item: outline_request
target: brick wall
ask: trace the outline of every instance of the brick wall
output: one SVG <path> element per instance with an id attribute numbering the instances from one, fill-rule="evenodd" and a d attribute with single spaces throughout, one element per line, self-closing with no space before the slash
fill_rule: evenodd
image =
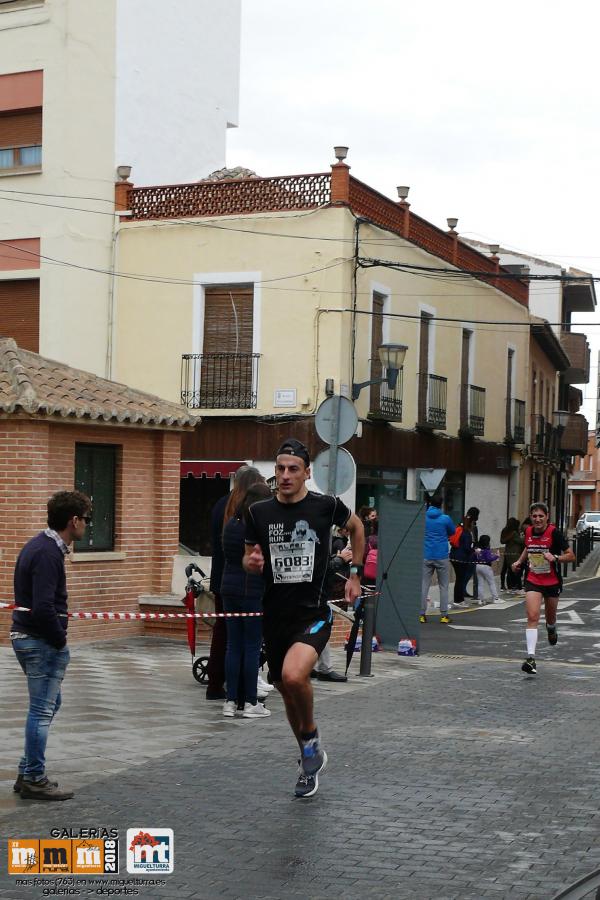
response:
<path id="1" fill-rule="evenodd" d="M 138 427 L 114 427 L 16 419 L 0 422 L 0 599 L 12 601 L 12 576 L 17 555 L 24 543 L 45 526 L 47 498 L 56 491 L 74 488 L 75 443 L 105 443 L 117 446 L 115 551 L 126 555 L 118 560 L 98 552 L 91 561 L 66 560 L 70 610 L 138 611 L 138 597 L 143 594 L 170 593 L 173 557 L 178 547 L 180 433 L 173 431 L 148 430 Z M 145 632 L 143 622 L 72 621 L 69 625 L 70 641 L 95 640 Z M 0 612 L 0 623 L 7 623 L 0 630 L 0 642 L 6 644 L 10 614 Z"/>

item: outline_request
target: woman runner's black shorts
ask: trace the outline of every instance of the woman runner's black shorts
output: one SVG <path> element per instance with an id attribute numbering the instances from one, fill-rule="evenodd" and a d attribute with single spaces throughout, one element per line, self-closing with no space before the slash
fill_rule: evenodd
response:
<path id="1" fill-rule="evenodd" d="M 524 587 L 525 591 L 534 591 L 541 594 L 543 598 L 551 598 L 558 597 L 562 591 L 562 586 L 559 582 L 554 585 L 538 585 L 526 579 Z"/>
<path id="2" fill-rule="evenodd" d="M 333 615 L 329 609 L 328 618 L 320 619 L 308 624 L 282 624 L 275 622 L 270 626 L 265 625 L 263 633 L 269 672 L 273 681 L 280 681 L 282 677 L 282 670 L 285 657 L 291 646 L 295 643 L 303 643 L 313 647 L 320 657 L 331 635 Z"/>

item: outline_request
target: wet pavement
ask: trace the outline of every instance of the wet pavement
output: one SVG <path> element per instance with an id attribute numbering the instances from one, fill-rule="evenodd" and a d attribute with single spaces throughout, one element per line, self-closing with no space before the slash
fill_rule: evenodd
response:
<path id="1" fill-rule="evenodd" d="M 383 652 L 373 656 L 373 679 L 352 676 L 348 684 L 315 683 L 317 717 L 330 760 L 318 794 L 308 802 L 293 799 L 297 756 L 278 696 L 268 700 L 274 715 L 264 720 L 222 719 L 220 704 L 205 701 L 203 688 L 193 680 L 186 644 L 161 637 L 72 646 L 72 662 L 65 681 L 63 707 L 52 727 L 48 750 L 48 773 L 77 790 L 73 800 L 53 805 L 20 800 L 11 790 L 22 742 L 26 685 L 9 647 L 0 649 L 0 667 L 3 689 L 0 699 L 0 898 L 11 900 L 57 895 L 58 882 L 21 884 L 6 871 L 8 838 L 49 838 L 53 830 L 117 829 L 121 843 L 119 877 L 84 877 L 60 888 L 81 896 L 136 896 L 144 898 L 239 898 L 261 900 L 385 897 L 448 900 L 544 900 L 600 865 L 600 659 L 594 644 L 600 644 L 600 580 L 570 586 L 564 597 L 583 624 L 563 614 L 558 648 L 545 647 L 541 630 L 538 677 L 526 677 L 519 671 L 523 653 L 523 604 L 511 600 L 504 609 L 459 613 L 452 624 L 506 629 L 495 633 L 428 624 L 421 657 L 410 659 Z M 153 884 L 126 871 L 126 829 L 174 829 L 174 871 Z M 335 651 L 336 669 L 342 666 L 342 653 Z"/>

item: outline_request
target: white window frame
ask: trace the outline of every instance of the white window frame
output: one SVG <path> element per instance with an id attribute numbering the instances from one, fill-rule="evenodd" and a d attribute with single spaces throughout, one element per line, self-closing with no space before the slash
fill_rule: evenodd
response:
<path id="1" fill-rule="evenodd" d="M 255 355 L 260 353 L 262 298 L 261 291 L 262 273 L 255 271 L 237 272 L 203 272 L 194 274 L 192 328 L 192 353 L 202 354 L 203 350 L 205 301 L 206 287 L 223 286 L 242 284 L 251 284 L 253 288 L 253 320 L 252 351 Z M 259 383 L 259 373 L 260 367 L 256 366 L 253 370 L 253 379 L 252 390 L 258 399 Z M 200 391 L 200 366 L 197 366 L 194 390 Z"/>

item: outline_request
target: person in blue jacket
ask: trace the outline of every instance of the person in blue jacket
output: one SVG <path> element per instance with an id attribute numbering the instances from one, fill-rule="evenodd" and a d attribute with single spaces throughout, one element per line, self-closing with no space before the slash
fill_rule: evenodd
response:
<path id="1" fill-rule="evenodd" d="M 435 494 L 430 500 L 426 515 L 424 542 L 421 608 L 420 623 L 426 623 L 427 602 L 429 589 L 434 570 L 437 574 L 440 594 L 440 623 L 445 624 L 451 623 L 448 612 L 449 558 L 448 539 L 455 533 L 455 526 L 450 517 L 442 512 L 442 498 L 440 494 Z"/>

